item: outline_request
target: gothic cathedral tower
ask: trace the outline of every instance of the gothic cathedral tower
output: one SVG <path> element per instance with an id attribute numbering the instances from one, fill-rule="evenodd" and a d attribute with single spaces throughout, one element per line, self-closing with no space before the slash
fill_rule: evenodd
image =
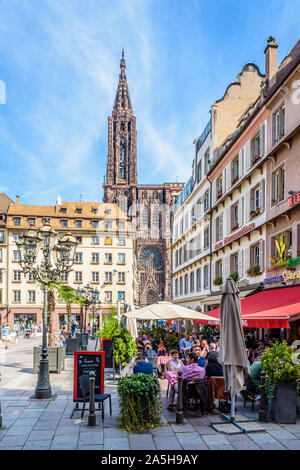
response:
<path id="1" fill-rule="evenodd" d="M 125 70 L 126 68 L 123 49 L 120 66 L 121 70 L 119 77 L 119 82 L 117 90 L 113 109 L 112 116 L 108 118 L 108 143 L 107 170 L 106 179 L 104 185 L 104 202 L 117 202 L 123 197 L 126 201 L 129 208 L 136 199 L 137 177 L 137 149 L 136 145 L 137 141 L 136 123 L 136 119 L 133 113 Z"/>

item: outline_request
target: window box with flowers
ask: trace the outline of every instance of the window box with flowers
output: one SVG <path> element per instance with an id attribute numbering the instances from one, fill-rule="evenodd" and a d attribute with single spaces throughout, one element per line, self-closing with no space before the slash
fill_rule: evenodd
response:
<path id="1" fill-rule="evenodd" d="M 232 181 L 231 181 L 233 185 L 239 178 L 237 174 L 236 176 L 232 177 Z"/>
<path id="2" fill-rule="evenodd" d="M 232 227 L 231 231 L 232 229 L 232 231 L 238 228 L 239 225 L 238 224 L 234 224 Z"/>
<path id="3" fill-rule="evenodd" d="M 255 209 L 257 210 L 251 210 L 250 213 L 250 217 L 251 219 L 257 216 L 257 214 L 258 216 L 260 212 L 260 208 Z"/>
<path id="4" fill-rule="evenodd" d="M 218 200 L 222 195 L 222 190 L 218 191 L 216 198 L 217 196 Z"/>
<path id="5" fill-rule="evenodd" d="M 278 202 L 278 200 L 276 199 L 272 199 L 272 206 L 276 205 Z"/>
<path id="6" fill-rule="evenodd" d="M 261 275 L 262 273 L 260 269 L 260 266 L 259 265 L 255 265 L 255 266 L 250 267 L 247 271 L 248 276 L 253 277 Z"/>
<path id="7" fill-rule="evenodd" d="M 214 280 L 214 282 L 213 280 L 214 285 L 218 286 L 222 285 L 222 276 L 217 276 Z"/>
<path id="8" fill-rule="evenodd" d="M 253 156 L 252 160 L 252 164 L 255 164 L 257 161 L 261 156 L 262 155 L 258 154 L 254 156 Z"/>
<path id="9" fill-rule="evenodd" d="M 232 273 L 231 272 L 230 277 L 234 280 L 232 281 L 237 282 L 239 278 L 239 275 L 237 271 L 236 271 Z"/>

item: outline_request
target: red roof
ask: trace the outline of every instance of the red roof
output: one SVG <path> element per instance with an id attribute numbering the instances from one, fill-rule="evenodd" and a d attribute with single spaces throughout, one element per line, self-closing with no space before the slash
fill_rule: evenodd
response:
<path id="1" fill-rule="evenodd" d="M 289 321 L 294 318 L 290 318 L 300 313 L 300 285 L 283 288 L 274 288 L 262 291 L 251 296 L 241 299 L 242 320 L 243 326 L 248 327 L 275 328 L 290 328 Z M 209 315 L 215 317 L 218 321 L 220 318 L 220 308 L 210 311 L 209 310 Z M 195 323 L 200 323 L 200 321 L 196 319 Z"/>

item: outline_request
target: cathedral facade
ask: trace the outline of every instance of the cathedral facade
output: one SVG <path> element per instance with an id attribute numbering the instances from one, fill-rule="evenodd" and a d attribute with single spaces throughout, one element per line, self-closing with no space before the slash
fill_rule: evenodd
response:
<path id="1" fill-rule="evenodd" d="M 145 185 L 138 184 L 137 175 L 137 142 L 136 119 L 133 113 L 125 70 L 126 66 L 123 52 L 120 66 L 121 70 L 112 114 L 108 119 L 108 142 L 107 171 L 104 186 L 104 202 L 118 204 L 122 210 L 126 212 L 130 218 L 136 238 L 136 252 L 138 283 L 138 302 L 141 307 L 158 301 L 171 299 L 171 221 L 173 214 L 173 204 L 175 196 L 181 191 L 184 185 L 180 183 L 149 184 Z"/>

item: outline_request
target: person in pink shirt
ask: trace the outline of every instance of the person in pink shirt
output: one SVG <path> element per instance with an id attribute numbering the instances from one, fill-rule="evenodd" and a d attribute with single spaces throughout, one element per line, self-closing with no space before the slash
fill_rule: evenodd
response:
<path id="1" fill-rule="evenodd" d="M 194 352 L 188 354 L 186 359 L 188 364 L 182 367 L 182 379 L 203 379 L 205 376 L 205 368 L 201 367 L 197 364 L 198 357 Z M 167 409 L 170 411 L 173 411 L 173 406 L 175 395 L 175 393 L 178 393 L 178 384 L 174 384 L 176 385 L 170 387 L 168 403 Z"/>

